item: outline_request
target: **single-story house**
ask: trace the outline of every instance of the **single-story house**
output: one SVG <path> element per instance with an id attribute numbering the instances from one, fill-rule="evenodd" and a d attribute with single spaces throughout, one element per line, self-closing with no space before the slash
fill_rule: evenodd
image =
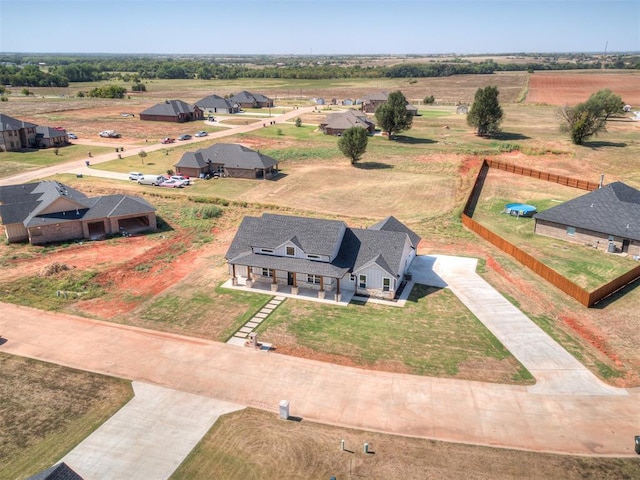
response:
<path id="1" fill-rule="evenodd" d="M 361 127 L 366 129 L 369 134 L 373 134 L 375 130 L 375 124 L 369 120 L 364 112 L 363 112 L 350 109 L 344 112 L 339 112 L 329 113 L 319 127 L 325 134 L 332 135 L 340 135 L 346 130 L 353 127 Z"/>
<path id="2" fill-rule="evenodd" d="M 32 123 L 19 120 L 4 114 L 0 113 L 0 151 L 19 151 L 26 148 L 37 148 L 36 131 L 37 125 Z"/>
<path id="3" fill-rule="evenodd" d="M 110 195 L 90 198 L 76 190 L 56 181 L 43 181 L 27 184 L 0 186 L 0 216 L 9 243 L 27 241 L 34 245 L 47 243 L 81 239 L 98 239 L 121 233 L 136 233 L 156 230 L 156 219 L 155 208 L 142 198 L 120 194 Z"/>
<path id="4" fill-rule="evenodd" d="M 333 292 L 335 300 L 340 301 L 342 291 L 350 291 L 356 294 L 389 299 L 394 299 L 402 286 L 411 263 L 416 254 L 420 237 L 392 216 L 368 228 L 349 228 L 343 221 L 270 214 L 265 213 L 260 217 L 245 217 L 242 222 L 226 254 L 230 274 L 235 285 L 244 284 L 250 289 L 256 281 L 271 283 L 271 290 L 287 289 L 296 296 L 301 288 L 316 290 L 320 298 L 324 298 L 326 292 Z"/>
<path id="5" fill-rule="evenodd" d="M 388 98 L 388 93 L 384 92 L 378 92 L 363 97 L 361 105 L 362 111 L 366 113 L 375 113 L 378 106 L 386 102 Z"/>
<path id="6" fill-rule="evenodd" d="M 236 178 L 261 179 L 268 179 L 278 174 L 278 161 L 268 156 L 238 144 L 217 143 L 209 147 L 192 152 L 185 152 L 178 163 L 174 165 L 176 172 L 193 177 L 204 175 L 220 176 Z"/>
<path id="7" fill-rule="evenodd" d="M 345 106 L 350 106 L 354 104 L 354 101 L 351 99 L 347 98 L 342 100 L 341 104 Z"/>
<path id="8" fill-rule="evenodd" d="M 257 93 L 253 93 L 246 91 L 242 91 L 229 98 L 231 102 L 240 106 L 240 108 L 252 108 L 273 107 L 274 105 L 273 100 L 261 94 Z"/>
<path id="9" fill-rule="evenodd" d="M 181 123 L 189 121 L 204 119 L 203 111 L 197 106 L 190 105 L 180 100 L 168 100 L 162 103 L 157 104 L 147 109 L 140 113 L 140 119 L 148 121 L 160 121 Z"/>
<path id="10" fill-rule="evenodd" d="M 413 116 L 417 116 L 419 115 L 418 108 L 419 107 L 409 104 L 406 105 L 406 110 L 408 114 Z"/>
<path id="11" fill-rule="evenodd" d="M 456 108 L 456 114 L 468 114 L 469 109 L 467 105 L 458 105 Z"/>
<path id="12" fill-rule="evenodd" d="M 534 215 L 535 223 L 534 231 L 538 234 L 588 245 L 605 251 L 627 253 L 635 256 L 640 254 L 640 191 L 621 182 L 615 182 L 608 185 Z"/>
<path id="13" fill-rule="evenodd" d="M 230 114 L 237 113 L 241 110 L 238 104 L 234 103 L 227 99 L 216 95 L 210 95 L 195 102 L 195 106 L 201 109 L 206 115 L 219 114 Z"/>
<path id="14" fill-rule="evenodd" d="M 38 147 L 42 148 L 57 147 L 69 145 L 69 139 L 66 131 L 44 126 L 36 126 L 36 142 Z"/>

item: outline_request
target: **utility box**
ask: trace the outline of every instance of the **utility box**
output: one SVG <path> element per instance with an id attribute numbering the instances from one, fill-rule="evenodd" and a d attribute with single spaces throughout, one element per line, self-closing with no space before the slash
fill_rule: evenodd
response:
<path id="1" fill-rule="evenodd" d="M 287 400 L 281 400 L 279 404 L 279 415 L 281 419 L 287 420 L 289 417 L 289 401 Z"/>

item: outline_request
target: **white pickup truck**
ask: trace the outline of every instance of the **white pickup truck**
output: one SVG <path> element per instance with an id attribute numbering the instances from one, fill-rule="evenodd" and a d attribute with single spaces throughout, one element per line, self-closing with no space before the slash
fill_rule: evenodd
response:
<path id="1" fill-rule="evenodd" d="M 121 136 L 120 134 L 113 130 L 106 130 L 99 133 L 99 136 L 105 138 L 120 138 Z"/>

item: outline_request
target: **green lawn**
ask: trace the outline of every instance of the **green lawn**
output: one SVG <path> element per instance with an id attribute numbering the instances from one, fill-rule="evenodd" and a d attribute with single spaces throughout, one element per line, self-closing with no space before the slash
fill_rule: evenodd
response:
<path id="1" fill-rule="evenodd" d="M 74 160 L 78 160 L 80 166 L 87 157 L 88 146 L 83 145 L 70 145 L 58 148 L 58 152 L 57 156 L 54 148 L 42 149 L 35 149 L 22 152 L 1 152 L 0 177 L 8 176 L 25 171 L 49 166 L 67 162 Z M 99 147 L 93 146 L 90 148 L 93 155 L 97 155 L 108 152 L 113 150 L 107 147 Z"/>
<path id="2" fill-rule="evenodd" d="M 374 304 L 360 304 L 354 301 L 347 308 L 289 299 L 278 308 L 257 330 L 261 341 L 272 343 L 277 347 L 280 342 L 290 343 L 340 358 L 361 366 L 400 365 L 401 369 L 413 374 L 446 377 L 465 377 L 470 369 L 483 369 L 490 365 L 498 377 L 492 380 L 510 383 L 531 383 L 532 377 L 510 354 L 470 311 L 448 290 L 415 285 L 404 308 Z"/>

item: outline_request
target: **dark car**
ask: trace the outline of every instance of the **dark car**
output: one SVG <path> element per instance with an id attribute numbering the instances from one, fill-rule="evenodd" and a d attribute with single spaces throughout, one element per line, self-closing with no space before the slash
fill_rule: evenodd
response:
<path id="1" fill-rule="evenodd" d="M 178 140 L 188 140 L 192 138 L 192 136 L 188 134 L 183 134 L 178 137 Z"/>

